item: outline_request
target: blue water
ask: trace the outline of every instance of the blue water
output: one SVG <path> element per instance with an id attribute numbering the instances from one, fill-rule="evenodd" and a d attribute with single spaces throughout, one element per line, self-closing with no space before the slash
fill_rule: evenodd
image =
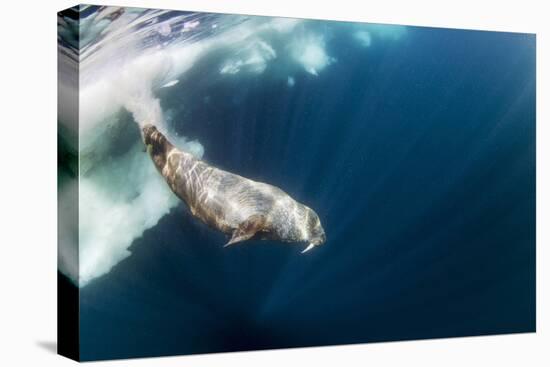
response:
<path id="1" fill-rule="evenodd" d="M 327 235 L 327 243 L 301 256 L 302 247 L 267 241 L 252 241 L 224 249 L 226 237 L 190 217 L 182 203 L 131 245 L 132 255 L 80 290 L 81 352 L 84 360 L 262 349 L 535 331 L 535 39 L 534 35 L 407 27 L 406 35 L 396 41 L 372 42 L 367 52 L 349 37 L 349 23 L 331 23 L 331 35 L 326 44 L 327 53 L 337 59 L 314 78 L 305 72 L 294 75 L 295 85 L 291 87 L 279 76 L 278 64 L 270 65 L 263 74 L 224 78 L 208 73 L 206 67 L 193 67 L 176 86 L 157 92 L 165 110 L 185 100 L 185 123 L 175 127 L 188 137 L 199 139 L 205 148 L 205 160 L 217 166 L 250 178 L 274 184 L 317 211 Z"/>

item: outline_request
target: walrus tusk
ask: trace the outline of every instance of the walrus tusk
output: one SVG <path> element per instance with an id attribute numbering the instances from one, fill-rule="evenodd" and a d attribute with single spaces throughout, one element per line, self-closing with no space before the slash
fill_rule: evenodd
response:
<path id="1" fill-rule="evenodd" d="M 311 243 L 301 252 L 302 254 L 307 252 L 313 248 L 314 247 L 316 246 L 312 243 Z"/>

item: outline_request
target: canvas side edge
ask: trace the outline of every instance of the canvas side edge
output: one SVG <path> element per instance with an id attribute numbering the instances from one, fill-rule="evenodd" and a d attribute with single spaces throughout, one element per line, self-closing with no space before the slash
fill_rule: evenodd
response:
<path id="1" fill-rule="evenodd" d="M 79 17 L 78 6 L 58 12 L 57 16 L 58 84 L 57 88 L 58 106 L 57 132 L 58 164 L 57 170 L 58 208 L 58 223 L 57 318 L 57 353 L 74 360 L 80 360 L 79 313 L 79 289 L 78 285 L 79 263 L 78 245 L 79 217 L 78 203 L 79 195 L 79 122 L 78 115 L 79 70 L 78 46 L 79 40 Z"/>

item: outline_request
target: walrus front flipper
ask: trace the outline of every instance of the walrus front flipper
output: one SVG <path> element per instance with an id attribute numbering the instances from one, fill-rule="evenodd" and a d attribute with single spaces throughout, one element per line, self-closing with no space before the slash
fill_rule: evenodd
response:
<path id="1" fill-rule="evenodd" d="M 227 244 L 223 247 L 226 247 L 232 244 L 247 240 L 253 237 L 257 232 L 261 230 L 264 225 L 265 221 L 265 216 L 258 214 L 256 214 L 249 217 L 244 221 L 240 224 L 238 228 L 234 230 L 231 238 Z"/>

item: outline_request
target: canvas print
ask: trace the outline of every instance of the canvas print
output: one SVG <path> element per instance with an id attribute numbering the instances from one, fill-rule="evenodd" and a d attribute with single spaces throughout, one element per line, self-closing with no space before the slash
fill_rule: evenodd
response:
<path id="1" fill-rule="evenodd" d="M 465 30 L 292 18 L 85 5 L 58 12 L 58 353 L 82 361 L 528 332 L 535 332 L 535 68 L 536 38 L 534 34 Z"/>

